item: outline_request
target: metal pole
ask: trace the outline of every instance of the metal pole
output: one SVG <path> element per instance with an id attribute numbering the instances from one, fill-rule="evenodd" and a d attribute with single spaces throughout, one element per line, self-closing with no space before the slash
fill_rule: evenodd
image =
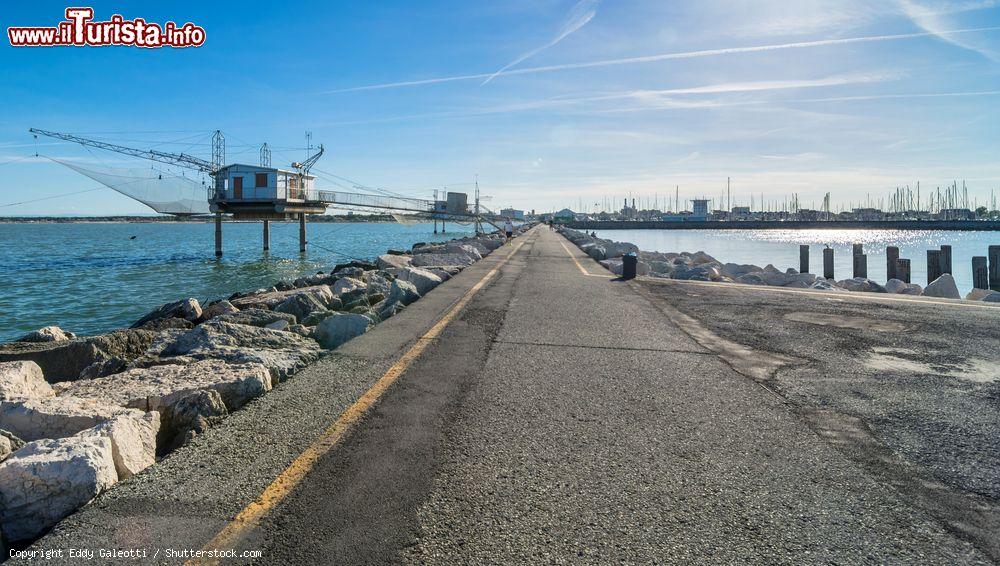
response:
<path id="1" fill-rule="evenodd" d="M 215 254 L 217 258 L 222 257 L 223 253 L 222 248 L 222 212 L 217 212 L 215 216 Z"/>
<path id="2" fill-rule="evenodd" d="M 299 233 L 300 253 L 305 253 L 306 249 L 306 217 L 305 213 L 300 213 L 299 218 Z"/>
<path id="3" fill-rule="evenodd" d="M 899 248 L 894 246 L 890 246 L 886 248 L 887 264 L 887 280 L 895 279 L 899 279 L 897 271 L 897 262 L 899 258 Z"/>
<path id="4" fill-rule="evenodd" d="M 824 273 L 824 278 L 829 279 L 835 279 L 834 268 L 834 248 L 825 248 L 823 251 Z"/>
<path id="5" fill-rule="evenodd" d="M 809 245 L 800 245 L 800 273 L 809 273 Z"/>
<path id="6" fill-rule="evenodd" d="M 269 250 L 270 232 L 269 227 L 269 220 L 263 220 L 263 249 L 265 252 Z"/>

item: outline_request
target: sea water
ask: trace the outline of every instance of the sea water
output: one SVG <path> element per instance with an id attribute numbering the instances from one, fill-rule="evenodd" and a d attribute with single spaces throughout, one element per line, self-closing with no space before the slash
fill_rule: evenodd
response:
<path id="1" fill-rule="evenodd" d="M 599 237 L 635 243 L 641 250 L 663 252 L 704 251 L 723 263 L 753 264 L 763 267 L 770 263 L 783 272 L 788 268 L 799 269 L 799 245 L 810 245 L 810 273 L 823 274 L 823 250 L 827 245 L 835 250 L 835 279 L 841 280 L 853 277 L 852 244 L 860 243 L 867 258 L 868 278 L 885 284 L 887 271 L 886 246 L 898 246 L 901 258 L 911 259 L 911 282 L 924 286 L 927 282 L 927 249 L 937 249 L 944 244 L 951 245 L 953 273 L 960 291 L 964 294 L 972 288 L 972 256 L 987 256 L 988 245 L 1000 245 L 1000 231 L 950 231 L 826 229 L 806 230 L 681 230 L 647 229 L 643 230 L 598 230 Z"/>
<path id="2" fill-rule="evenodd" d="M 390 249 L 408 249 L 416 242 L 441 241 L 470 234 L 472 228 L 449 223 L 447 234 L 434 234 L 432 223 L 408 225 L 392 223 L 312 223 L 308 225 L 308 251 L 301 255 L 298 250 L 298 222 L 271 223 L 271 250 L 266 256 L 262 250 L 262 223 L 224 223 L 224 257 L 217 261 L 214 255 L 214 223 L 0 223 L 0 341 L 10 340 L 46 325 L 55 325 L 84 336 L 127 326 L 161 304 L 193 296 L 202 301 L 268 286 L 282 279 L 292 279 L 319 271 L 329 272 L 334 265 L 354 258 L 372 259 Z"/>

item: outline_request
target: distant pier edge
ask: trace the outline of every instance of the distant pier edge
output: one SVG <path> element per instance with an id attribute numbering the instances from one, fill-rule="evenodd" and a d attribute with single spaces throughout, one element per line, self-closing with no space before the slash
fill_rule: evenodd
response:
<path id="1" fill-rule="evenodd" d="M 667 230 L 680 230 L 717 229 L 721 230 L 774 229 L 867 229 L 973 231 L 1000 231 L 1000 221 L 988 220 L 942 220 L 878 221 L 840 221 L 836 220 L 824 221 L 745 221 L 705 220 L 703 221 L 570 221 L 562 223 L 571 229 L 586 230 L 669 229 Z"/>

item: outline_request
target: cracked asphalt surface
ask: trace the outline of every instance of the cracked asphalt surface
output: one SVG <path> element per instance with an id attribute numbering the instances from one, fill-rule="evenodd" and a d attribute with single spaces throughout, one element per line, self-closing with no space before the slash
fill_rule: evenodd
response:
<path id="1" fill-rule="evenodd" d="M 884 369 L 898 355 L 918 358 L 908 368 L 928 366 L 954 372 L 988 368 L 997 361 L 997 311 L 952 313 L 948 307 L 826 301 L 816 296 L 789 297 L 747 287 L 736 289 L 647 281 L 619 282 L 575 249 L 544 227 L 523 236 L 525 244 L 391 388 L 346 440 L 320 459 L 301 485 L 244 538 L 239 548 L 262 550 L 264 564 L 719 562 L 734 563 L 991 563 L 999 557 L 993 541 L 998 467 L 996 381 L 896 373 Z M 261 490 L 458 298 L 499 261 L 493 253 L 400 314 L 301 373 L 150 470 L 108 492 L 36 544 L 36 548 L 145 542 L 200 547 Z M 783 318 L 788 313 L 821 311 L 833 315 L 899 321 L 907 329 L 874 331 Z M 763 379 L 724 354 L 735 345 L 790 361 Z M 867 353 L 889 347 L 874 360 Z"/>

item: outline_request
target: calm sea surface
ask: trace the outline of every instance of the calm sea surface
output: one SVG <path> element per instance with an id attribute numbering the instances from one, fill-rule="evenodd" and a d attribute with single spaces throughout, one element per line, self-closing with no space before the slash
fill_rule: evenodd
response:
<path id="1" fill-rule="evenodd" d="M 162 303 L 192 296 L 202 300 L 227 296 L 236 291 L 257 289 L 283 279 L 330 270 L 333 265 L 355 258 L 373 258 L 391 248 L 409 248 L 414 242 L 444 240 L 469 234 L 469 228 L 448 224 L 448 234 L 433 234 L 433 224 L 404 225 L 392 223 L 315 223 L 308 225 L 310 248 L 304 256 L 298 253 L 298 223 L 271 223 L 271 252 L 265 257 L 261 249 L 262 224 L 258 223 L 225 223 L 224 228 L 224 256 L 220 262 L 214 259 L 214 223 L 134 223 L 0 224 L 0 341 L 14 339 L 34 329 L 53 324 L 82 335 L 94 334 L 128 325 Z"/>
<path id="2" fill-rule="evenodd" d="M 642 250 L 663 252 L 704 251 L 724 263 L 754 264 L 762 267 L 770 263 L 783 271 L 788 268 L 799 269 L 799 244 L 810 244 L 810 272 L 822 273 L 822 251 L 826 244 L 835 249 L 835 274 L 838 281 L 852 277 L 852 244 L 861 242 L 867 255 L 868 277 L 882 283 L 886 281 L 886 246 L 897 246 L 900 250 L 900 257 L 911 259 L 911 282 L 926 285 L 927 249 L 938 249 L 941 244 L 952 245 L 953 273 L 960 290 L 963 294 L 972 288 L 971 260 L 973 256 L 986 256 L 988 245 L 1000 245 L 1000 232 L 915 231 L 909 230 L 606 230 L 597 232 L 600 237 L 635 243 Z"/>

